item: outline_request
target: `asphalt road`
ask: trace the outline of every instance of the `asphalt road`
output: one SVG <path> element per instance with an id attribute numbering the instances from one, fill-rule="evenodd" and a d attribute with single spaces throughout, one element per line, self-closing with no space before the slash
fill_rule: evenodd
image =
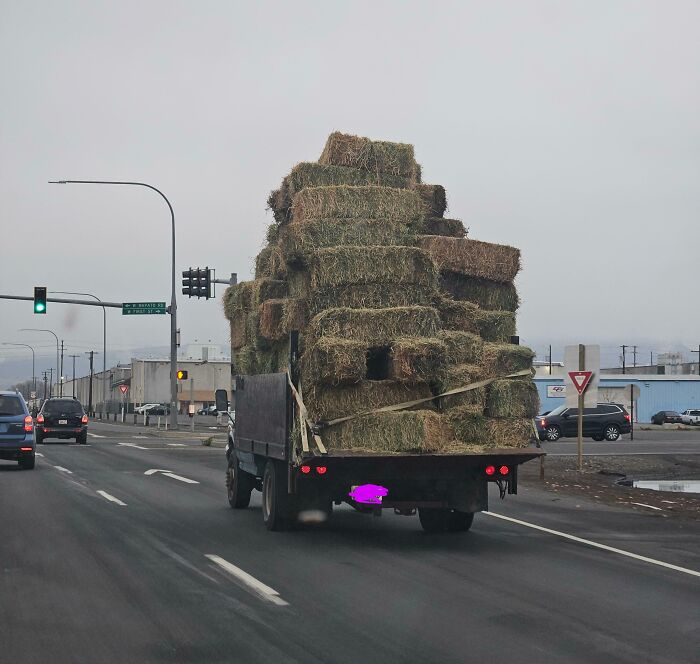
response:
<path id="1" fill-rule="evenodd" d="M 634 441 L 629 434 L 622 436 L 615 442 L 596 442 L 589 438 L 584 439 L 584 454 L 588 455 L 665 454 L 700 454 L 700 428 L 691 430 L 634 430 Z M 565 438 L 553 443 L 545 441 L 541 443 L 543 450 L 552 455 L 569 455 L 577 453 L 577 440 L 573 438 Z"/>
<path id="2" fill-rule="evenodd" d="M 697 662 L 700 639 L 700 524 L 595 505 L 577 497 L 555 496 L 521 483 L 520 494 L 502 502 L 492 495 L 492 514 L 478 515 L 471 532 L 438 536 L 421 533 L 417 519 L 388 515 L 376 518 L 339 507 L 327 527 L 283 533 L 267 533 L 261 521 L 259 493 L 248 510 L 231 511 L 225 499 L 223 450 L 201 446 L 198 441 L 135 438 L 132 432 L 99 433 L 95 426 L 88 446 L 43 444 L 35 471 L 18 471 L 13 463 L 0 462 L 0 627 L 0 663 L 240 662 L 355 663 L 573 662 L 584 663 Z"/>

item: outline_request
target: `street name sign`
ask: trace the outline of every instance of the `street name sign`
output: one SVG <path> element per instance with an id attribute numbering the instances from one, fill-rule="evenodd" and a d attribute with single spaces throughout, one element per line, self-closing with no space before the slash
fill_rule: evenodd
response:
<path id="1" fill-rule="evenodd" d="M 583 394 L 591 379 L 592 375 L 592 371 L 572 371 L 567 374 L 571 380 L 574 387 L 579 395 Z"/>
<path id="2" fill-rule="evenodd" d="M 134 315 L 157 314 L 166 314 L 166 302 L 134 302 L 130 303 L 122 303 L 122 315 Z"/>

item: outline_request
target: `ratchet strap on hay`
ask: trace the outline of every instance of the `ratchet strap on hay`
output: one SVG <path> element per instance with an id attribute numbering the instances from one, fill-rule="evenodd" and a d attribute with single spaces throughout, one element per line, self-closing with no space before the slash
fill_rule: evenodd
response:
<path id="1" fill-rule="evenodd" d="M 306 420 L 312 431 L 329 427 L 341 423 L 369 415 L 403 410 L 444 397 L 460 394 L 486 386 L 496 381 L 501 380 L 526 376 L 532 376 L 532 369 L 525 369 L 505 376 L 500 376 L 479 381 L 457 388 L 453 389 L 437 395 L 408 402 L 383 407 L 349 416 L 339 418 L 329 421 L 318 422 L 314 424 L 309 423 L 307 418 Z"/>
<path id="2" fill-rule="evenodd" d="M 307 428 L 311 432 L 314 443 L 321 454 L 327 454 L 327 451 L 320 437 L 316 432 L 313 425 L 308 418 L 308 412 L 303 402 L 301 394 L 301 384 L 298 392 L 292 381 L 288 370 L 287 375 L 288 383 L 297 404 L 300 422 L 302 445 L 303 452 L 310 452 L 309 448 Z"/>

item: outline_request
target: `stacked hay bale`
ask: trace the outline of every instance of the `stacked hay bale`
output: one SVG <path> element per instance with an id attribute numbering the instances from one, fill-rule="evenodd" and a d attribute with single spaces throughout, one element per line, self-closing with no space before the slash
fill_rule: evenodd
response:
<path id="1" fill-rule="evenodd" d="M 471 240 L 460 220 L 444 218 L 447 206 L 444 187 L 422 183 L 411 145 L 373 141 L 336 132 L 330 136 L 318 163 L 299 163 L 267 200 L 276 221 L 267 232 L 268 242 L 256 259 L 255 280 L 228 288 L 223 302 L 230 323 L 233 360 L 237 374 L 287 371 L 289 332 L 300 331 L 300 388 L 311 420 L 321 424 L 394 405 L 424 400 L 413 408 L 367 414 L 321 428 L 321 437 L 327 448 L 393 452 L 465 452 L 529 444 L 532 418 L 538 409 L 536 388 L 529 375 L 512 379 L 504 376 L 531 368 L 533 352 L 509 342 L 514 333 L 518 300 L 513 281 L 520 267 L 518 249 Z M 452 396 L 433 398 L 443 392 L 490 378 L 499 378 L 488 385 Z"/>

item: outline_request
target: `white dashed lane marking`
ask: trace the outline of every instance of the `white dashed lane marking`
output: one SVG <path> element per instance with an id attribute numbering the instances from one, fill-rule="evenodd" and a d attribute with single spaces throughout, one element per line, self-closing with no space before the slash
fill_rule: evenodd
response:
<path id="1" fill-rule="evenodd" d="M 109 501 L 113 502 L 120 506 L 127 506 L 127 504 L 108 493 L 102 490 L 97 490 L 97 493 Z"/>

